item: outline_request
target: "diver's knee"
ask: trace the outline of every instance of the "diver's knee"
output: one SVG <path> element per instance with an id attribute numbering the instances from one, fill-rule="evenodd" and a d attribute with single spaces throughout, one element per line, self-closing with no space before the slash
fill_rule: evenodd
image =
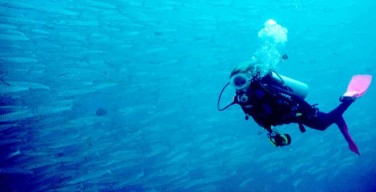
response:
<path id="1" fill-rule="evenodd" d="M 322 131 L 326 130 L 326 128 L 324 127 L 311 127 L 309 128 L 317 130 Z"/>
<path id="2" fill-rule="evenodd" d="M 325 124 L 304 124 L 307 126 L 312 129 L 318 130 L 320 131 L 324 131 L 331 125 Z"/>

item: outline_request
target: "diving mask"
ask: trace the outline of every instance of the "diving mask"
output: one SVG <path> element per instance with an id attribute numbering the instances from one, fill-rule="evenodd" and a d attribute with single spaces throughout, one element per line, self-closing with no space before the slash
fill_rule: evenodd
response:
<path id="1" fill-rule="evenodd" d="M 230 84 L 236 89 L 238 90 L 246 88 L 250 85 L 251 81 L 250 75 L 247 73 L 238 73 L 231 76 L 230 80 Z"/>

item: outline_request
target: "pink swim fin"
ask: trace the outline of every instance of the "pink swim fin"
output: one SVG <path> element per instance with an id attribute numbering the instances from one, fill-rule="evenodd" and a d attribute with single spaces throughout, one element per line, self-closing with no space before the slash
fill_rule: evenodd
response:
<path id="1" fill-rule="evenodd" d="M 353 140 L 352 139 L 348 131 L 348 128 L 346 123 L 342 116 L 336 123 L 338 126 L 342 134 L 346 140 L 350 149 L 350 150 L 359 155 L 360 155 L 360 153 L 357 146 Z"/>
<path id="2" fill-rule="evenodd" d="M 354 75 L 351 80 L 349 84 L 346 93 L 342 96 L 345 97 L 351 97 L 355 99 L 356 99 L 362 96 L 367 90 L 371 82 L 372 78 L 372 76 L 370 75 Z"/>
<path id="3" fill-rule="evenodd" d="M 352 99 L 356 99 L 362 96 L 366 92 L 370 85 L 372 79 L 372 75 L 354 75 L 351 80 L 349 84 L 346 93 L 342 96 L 345 97 L 351 97 Z M 342 116 L 336 123 L 338 126 L 342 134 L 346 140 L 350 149 L 350 150 L 359 155 L 360 155 L 360 153 L 357 146 L 349 134 L 347 125 Z"/>

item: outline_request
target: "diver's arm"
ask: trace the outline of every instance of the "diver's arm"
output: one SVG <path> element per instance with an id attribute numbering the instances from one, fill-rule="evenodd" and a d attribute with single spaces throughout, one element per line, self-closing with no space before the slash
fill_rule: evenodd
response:
<path id="1" fill-rule="evenodd" d="M 270 133 L 274 132 L 273 131 L 271 127 L 271 125 L 267 126 L 262 128 L 266 129 L 269 133 Z"/>
<path id="2" fill-rule="evenodd" d="M 253 117 L 254 121 L 260 126 L 265 129 L 270 133 L 272 132 L 272 129 L 270 124 L 261 119 L 260 119 Z"/>

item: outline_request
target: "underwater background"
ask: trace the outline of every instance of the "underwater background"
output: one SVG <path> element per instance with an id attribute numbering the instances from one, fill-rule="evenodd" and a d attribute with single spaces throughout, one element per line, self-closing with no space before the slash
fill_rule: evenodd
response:
<path id="1" fill-rule="evenodd" d="M 375 74 L 376 50 L 375 1 L 340 0 L 260 0 L 256 1 L 192 0 L 184 1 L 106 0 L 0 0 L 0 112 L 0 191 L 101 191 L 150 192 L 227 191 L 252 192 L 268 191 L 369 192 L 376 191 L 375 104 L 376 89 L 373 83 L 365 95 L 354 103 L 345 113 L 351 135 L 358 145 L 361 155 L 356 155 L 349 150 L 345 140 L 335 125 L 323 132 L 307 128 L 307 132 L 301 133 L 296 124 L 285 125 L 277 129 L 292 136 L 292 145 L 278 149 L 270 144 L 263 129 L 250 120 L 244 120 L 244 114 L 239 106 L 233 106 L 219 113 L 216 106 L 219 93 L 228 80 L 231 71 L 237 64 L 250 59 L 263 43 L 258 34 L 268 19 L 274 19 L 288 31 L 285 45 L 279 48 L 280 54 L 288 54 L 288 60 L 277 65 L 275 71 L 306 83 L 311 87 L 307 99 L 312 104 L 318 103 L 321 111 L 328 111 L 339 104 L 338 98 L 344 93 L 353 74 Z M 227 88 L 222 98 L 221 106 L 230 102 L 235 91 Z"/>

